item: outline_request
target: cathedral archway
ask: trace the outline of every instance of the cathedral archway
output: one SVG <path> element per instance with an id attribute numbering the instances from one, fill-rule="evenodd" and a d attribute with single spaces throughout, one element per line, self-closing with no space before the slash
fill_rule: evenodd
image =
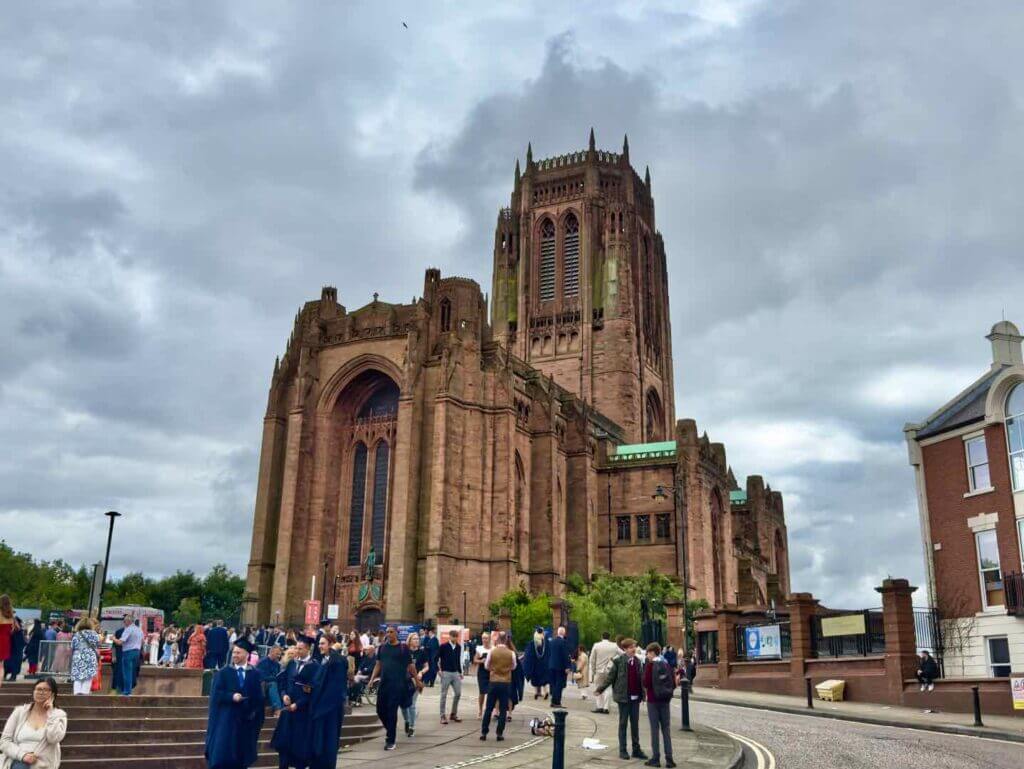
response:
<path id="1" fill-rule="evenodd" d="M 647 391 L 645 407 L 645 438 L 647 442 L 655 442 L 664 440 L 664 411 L 658 393 L 652 387 Z"/>

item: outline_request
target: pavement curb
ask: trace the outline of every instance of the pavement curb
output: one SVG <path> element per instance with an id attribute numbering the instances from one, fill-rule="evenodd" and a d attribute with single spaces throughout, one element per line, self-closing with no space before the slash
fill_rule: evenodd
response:
<path id="1" fill-rule="evenodd" d="M 743 707 L 795 715 L 843 720 L 872 725 L 878 725 L 899 728 L 908 728 L 955 735 L 997 739 L 1015 742 L 1024 743 L 1024 735 L 985 728 L 909 722 L 890 719 L 872 718 L 838 712 L 777 705 L 754 704 L 747 701 L 705 697 L 691 694 L 690 700 L 709 703 Z"/>

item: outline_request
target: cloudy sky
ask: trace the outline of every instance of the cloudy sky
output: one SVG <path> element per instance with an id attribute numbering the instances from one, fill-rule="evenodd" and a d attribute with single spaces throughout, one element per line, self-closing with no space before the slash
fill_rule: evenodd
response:
<path id="1" fill-rule="evenodd" d="M 223 561 L 241 572 L 247 560 L 262 414 L 274 356 L 282 352 L 296 309 L 330 283 L 350 309 L 380 295 L 401 302 L 421 293 L 424 267 L 473 277 L 487 287 L 496 210 L 507 203 L 515 160 L 532 140 L 536 158 L 583 148 L 592 125 L 600 147 L 617 151 L 627 131 L 634 166 L 651 168 L 659 223 L 669 255 L 678 410 L 725 444 L 737 475 L 759 473 L 785 493 L 794 585 L 838 606 L 878 605 L 872 587 L 888 574 L 921 580 L 922 565 L 912 479 L 900 431 L 904 422 L 922 418 L 989 365 L 986 330 L 1002 315 L 1023 322 L 1024 168 L 1024 8 L 1011 3 L 862 2 L 629 2 L 408 3 L 6 3 L 0 32 L 0 535 L 17 549 L 79 563 L 102 558 L 107 508 L 122 510 L 110 568 L 161 574 Z"/>

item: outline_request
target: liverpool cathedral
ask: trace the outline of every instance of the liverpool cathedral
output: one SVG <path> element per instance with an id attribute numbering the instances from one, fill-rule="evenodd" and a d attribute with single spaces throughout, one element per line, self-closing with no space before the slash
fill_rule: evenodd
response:
<path id="1" fill-rule="evenodd" d="M 497 212 L 489 302 L 476 281 L 426 269 L 422 296 L 408 304 L 373 301 L 349 310 L 332 286 L 298 312 L 284 355 L 274 365 L 264 423 L 243 621 L 302 623 L 306 598 L 339 605 L 339 624 L 371 627 L 383 620 L 413 622 L 449 614 L 475 627 L 489 619 L 488 604 L 515 586 L 559 596 L 569 575 L 636 574 L 653 568 L 689 585 L 688 595 L 716 605 L 765 605 L 789 592 L 789 562 L 782 496 L 753 475 L 741 487 L 727 462 L 725 448 L 700 431 L 693 419 L 676 419 L 666 249 L 656 225 L 650 173 L 640 176 L 630 165 L 628 139 L 618 153 L 596 149 L 592 131 L 588 149 L 559 156 L 516 164 L 510 205 Z"/>

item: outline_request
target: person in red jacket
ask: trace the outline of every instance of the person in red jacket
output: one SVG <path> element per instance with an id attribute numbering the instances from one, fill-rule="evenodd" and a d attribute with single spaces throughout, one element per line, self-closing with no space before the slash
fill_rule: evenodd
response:
<path id="1" fill-rule="evenodd" d="M 646 646 L 646 659 L 642 673 L 644 694 L 651 731 L 652 758 L 645 762 L 645 766 L 660 767 L 659 735 L 663 738 L 666 767 L 676 767 L 673 759 L 670 724 L 670 706 L 675 688 L 675 676 L 672 668 L 662 655 L 660 645 L 655 642 Z"/>

